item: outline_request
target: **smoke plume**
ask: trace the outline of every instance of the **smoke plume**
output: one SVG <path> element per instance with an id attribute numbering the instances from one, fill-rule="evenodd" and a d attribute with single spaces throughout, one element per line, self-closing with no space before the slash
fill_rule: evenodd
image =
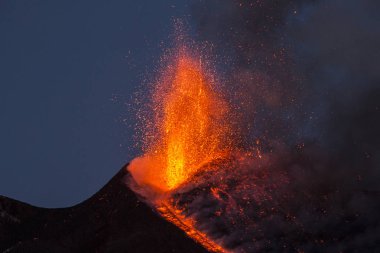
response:
<path id="1" fill-rule="evenodd" d="M 230 98 L 240 113 L 238 145 L 252 151 L 251 156 L 238 154 L 221 169 L 212 170 L 194 185 L 178 189 L 173 199 L 175 205 L 183 208 L 185 213 L 196 220 L 198 228 L 208 234 L 227 249 L 239 252 L 380 252 L 380 133 L 380 26 L 379 12 L 380 2 L 367 0 L 291 1 L 269 0 L 255 1 L 210 0 L 194 2 L 193 15 L 201 40 L 213 45 L 222 62 L 227 85 L 234 95 Z"/>

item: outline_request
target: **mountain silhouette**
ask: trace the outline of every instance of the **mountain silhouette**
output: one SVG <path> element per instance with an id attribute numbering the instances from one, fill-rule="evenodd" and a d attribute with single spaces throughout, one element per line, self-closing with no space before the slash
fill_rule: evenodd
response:
<path id="1" fill-rule="evenodd" d="M 41 253 L 48 252 L 124 252 L 132 253 L 142 252 L 146 253 L 153 252 L 157 253 L 176 252 L 184 253 L 191 252 L 207 252 L 204 248 L 186 236 L 184 232 L 172 224 L 163 219 L 150 207 L 140 200 L 124 183 L 125 177 L 129 175 L 125 165 L 103 188 L 94 195 L 80 204 L 66 208 L 58 208 L 52 209 L 35 207 L 25 203 L 2 196 L 0 196 L 0 252 L 8 253 L 23 252 Z"/>

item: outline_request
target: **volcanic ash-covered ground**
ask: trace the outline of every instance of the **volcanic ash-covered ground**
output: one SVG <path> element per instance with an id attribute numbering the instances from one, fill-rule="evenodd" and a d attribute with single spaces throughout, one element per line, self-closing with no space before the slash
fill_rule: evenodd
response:
<path id="1" fill-rule="evenodd" d="M 162 196 L 150 195 L 142 188 L 137 188 L 138 194 L 148 194 L 146 200 L 158 208 L 163 205 L 169 206 L 174 214 L 194 231 L 216 245 L 221 246 L 207 249 L 219 252 L 375 252 L 380 249 L 379 219 L 377 214 L 380 210 L 380 196 L 378 192 L 365 191 L 349 184 L 335 175 L 328 177 L 321 177 L 321 173 L 329 174 L 328 160 L 311 155 L 316 151 L 295 148 L 293 152 L 279 151 L 265 155 L 252 153 L 246 154 L 238 153 L 227 158 L 216 160 L 207 164 L 193 178 L 169 194 Z M 196 235 L 195 240 L 203 240 Z"/>

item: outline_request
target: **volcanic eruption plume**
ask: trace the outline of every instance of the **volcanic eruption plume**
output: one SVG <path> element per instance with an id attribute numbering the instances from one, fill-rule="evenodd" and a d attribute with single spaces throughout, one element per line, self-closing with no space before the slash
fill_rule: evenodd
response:
<path id="1" fill-rule="evenodd" d="M 218 158 L 224 157 L 229 150 L 228 141 L 229 128 L 228 116 L 229 110 L 228 105 L 218 92 L 213 75 L 207 68 L 207 63 L 202 63 L 202 58 L 194 55 L 185 46 L 181 46 L 177 51 L 170 64 L 164 71 L 162 76 L 153 89 L 152 99 L 153 115 L 143 120 L 147 127 L 144 132 L 145 140 L 144 146 L 145 152 L 144 156 L 131 162 L 130 171 L 138 184 L 151 186 L 161 191 L 171 191 L 186 182 L 206 164 Z"/>
<path id="2" fill-rule="evenodd" d="M 216 55 L 226 54 L 223 83 L 230 91 L 222 90 L 214 68 L 201 51 L 180 44 L 166 60 L 166 66 L 152 89 L 150 103 L 142 115 L 144 154 L 132 161 L 129 167 L 132 177 L 127 184 L 165 218 L 182 229 L 191 237 L 211 251 L 218 252 L 378 252 L 380 248 L 380 220 L 379 157 L 380 143 L 378 131 L 380 127 L 379 56 L 378 45 L 380 34 L 375 8 L 380 6 L 370 1 L 319 1 L 211 1 L 200 1 L 193 7 L 201 39 L 213 45 Z M 359 47 L 357 42 L 362 40 L 365 46 Z M 348 23 L 353 31 L 346 30 Z"/>
<path id="3" fill-rule="evenodd" d="M 176 47 L 175 54 L 171 55 L 169 63 L 163 70 L 161 76 L 152 89 L 151 102 L 152 114 L 142 117 L 143 122 L 146 127 L 143 131 L 144 141 L 144 155 L 133 160 L 129 166 L 129 170 L 138 186 L 146 192 L 154 193 L 161 200 L 153 199 L 148 200 L 168 218 L 168 212 L 180 214 L 180 210 L 169 201 L 169 195 L 179 188 L 189 184 L 194 185 L 195 176 L 210 169 L 210 163 L 227 158 L 231 153 L 231 141 L 230 134 L 231 128 L 229 124 L 231 111 L 227 102 L 222 96 L 220 87 L 217 82 L 209 62 L 191 47 L 181 44 Z M 202 232 L 197 231 L 196 239 L 204 242 L 208 248 L 220 248 L 205 237 Z M 188 229 L 196 231 L 192 221 L 186 220 L 184 216 L 177 216 L 175 219 L 186 225 Z M 172 222 L 174 218 L 169 218 Z"/>

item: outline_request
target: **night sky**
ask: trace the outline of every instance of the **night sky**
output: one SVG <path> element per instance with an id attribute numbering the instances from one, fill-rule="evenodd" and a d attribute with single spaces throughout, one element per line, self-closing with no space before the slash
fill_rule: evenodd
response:
<path id="1" fill-rule="evenodd" d="M 0 132 L 0 194 L 38 206 L 49 207 L 62 207 L 75 204 L 89 197 L 98 190 L 128 161 L 135 156 L 137 151 L 133 149 L 133 130 L 129 125 L 134 125 L 131 107 L 133 93 L 146 78 L 157 62 L 162 50 L 161 42 L 166 42 L 173 29 L 172 17 L 181 17 L 187 13 L 186 1 L 175 1 L 73 0 L 57 1 L 35 0 L 0 1 L 0 113 L 1 117 Z"/>
<path id="2" fill-rule="evenodd" d="M 138 154 L 138 150 L 134 149 L 133 130 L 134 120 L 133 93 L 140 90 L 140 85 L 152 77 L 162 52 L 168 47 L 173 28 L 173 17 L 188 20 L 196 41 L 212 44 L 220 76 L 237 106 L 241 122 L 237 122 L 240 145 L 251 147 L 259 138 L 270 154 L 280 156 L 285 152 L 301 150 L 312 165 L 308 167 L 289 166 L 293 192 L 309 192 L 319 204 L 320 189 L 328 191 L 331 196 L 327 205 L 332 212 L 325 223 L 334 227 L 333 221 L 340 212 L 360 214 L 357 223 L 366 228 L 371 224 L 374 230 L 361 235 L 364 246 L 380 230 L 379 205 L 373 199 L 379 195 L 380 163 L 380 47 L 380 3 L 376 0 L 244 0 L 132 1 L 68 0 L 64 1 L 10 0 L 0 2 L 0 116 L 0 194 L 36 205 L 47 207 L 61 207 L 75 204 L 89 197 L 103 186 L 122 166 Z M 305 218 L 303 223 L 318 224 L 314 220 Z M 298 157 L 285 155 L 295 164 Z M 308 209 L 296 203 L 301 213 Z M 339 230 L 344 238 L 349 238 L 343 230 Z M 338 206 L 336 199 L 345 205 Z M 273 225 L 269 231 L 276 231 Z"/>

